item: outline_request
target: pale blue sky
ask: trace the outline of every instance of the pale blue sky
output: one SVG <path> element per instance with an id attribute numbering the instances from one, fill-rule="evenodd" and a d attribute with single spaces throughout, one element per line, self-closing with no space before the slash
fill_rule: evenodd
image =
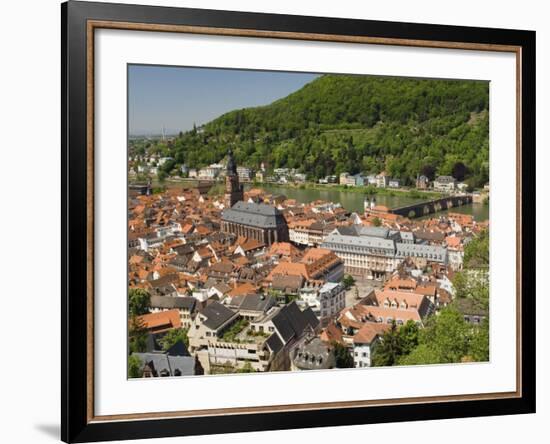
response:
<path id="1" fill-rule="evenodd" d="M 231 110 L 254 106 L 266 105 L 295 91 L 318 76 L 314 74 L 275 72 L 221 69 L 174 67 L 139 65 L 130 65 L 128 69 L 128 79 L 129 129 L 130 135 L 151 134 L 160 134 L 164 125 L 168 134 L 191 129 L 194 123 L 201 125 Z"/>

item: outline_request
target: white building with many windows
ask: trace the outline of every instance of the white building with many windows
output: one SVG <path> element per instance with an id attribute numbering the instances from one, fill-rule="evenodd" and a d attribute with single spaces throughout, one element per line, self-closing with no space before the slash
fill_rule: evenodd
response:
<path id="1" fill-rule="evenodd" d="M 455 190 L 457 182 L 453 177 L 449 176 L 440 176 L 435 179 L 434 184 L 434 190 L 448 192 Z"/>
<path id="2" fill-rule="evenodd" d="M 344 262 L 345 272 L 357 277 L 371 279 L 383 279 L 389 276 L 398 266 L 402 261 L 408 257 L 412 258 L 419 266 L 424 266 L 430 262 L 446 265 L 448 258 L 446 247 L 416 243 L 410 243 L 407 236 L 402 237 L 400 232 L 381 227 L 370 227 L 354 225 L 347 227 L 339 227 L 328 235 L 321 246 L 332 251 Z"/>
<path id="3" fill-rule="evenodd" d="M 303 307 L 310 307 L 315 315 L 320 321 L 321 327 L 325 327 L 329 323 L 330 319 L 335 318 L 345 307 L 345 288 L 343 284 L 339 282 L 328 282 L 319 287 L 315 287 L 307 286 L 301 289 L 299 293 L 300 299 L 299 304 Z"/>
<path id="4" fill-rule="evenodd" d="M 322 326 L 326 326 L 331 318 L 334 318 L 345 306 L 345 286 L 340 282 L 327 282 L 320 288 L 318 297 L 320 305 L 320 314 L 319 318 Z"/>

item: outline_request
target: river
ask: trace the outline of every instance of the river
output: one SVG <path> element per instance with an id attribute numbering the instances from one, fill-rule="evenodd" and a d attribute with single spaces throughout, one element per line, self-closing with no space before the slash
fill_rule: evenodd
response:
<path id="1" fill-rule="evenodd" d="M 348 191 L 336 188 L 332 188 L 328 186 L 324 188 L 301 188 L 297 187 L 263 183 L 256 186 L 267 191 L 268 193 L 285 195 L 287 198 L 294 199 L 300 203 L 309 203 L 316 200 L 321 200 L 329 202 L 338 202 L 347 210 L 354 212 L 362 213 L 364 206 L 364 199 L 365 195 L 356 191 Z M 395 190 L 393 195 L 387 194 L 378 194 L 375 196 L 377 205 L 382 205 L 390 208 L 394 208 L 431 199 L 427 197 L 414 198 Z M 489 205 L 473 203 L 471 204 L 452 208 L 450 212 L 469 214 L 473 215 L 476 221 L 483 221 L 489 219 Z M 162 185 L 170 187 L 178 187 L 184 185 L 189 185 L 193 181 L 185 182 L 172 182 L 168 181 Z M 431 215 L 419 218 L 424 219 L 446 214 L 450 211 L 446 210 Z M 245 190 L 252 188 L 253 184 L 245 183 Z M 159 186 L 160 184 L 153 182 L 153 186 Z"/>
<path id="2" fill-rule="evenodd" d="M 340 203 L 345 209 L 355 212 L 363 212 L 364 198 L 365 196 L 361 193 L 353 191 L 347 191 L 339 189 L 299 188 L 291 186 L 286 186 L 267 184 L 262 184 L 257 186 L 273 194 L 282 194 L 301 203 L 308 203 L 316 200 L 320 200 Z M 415 198 L 405 195 L 401 195 L 396 190 L 395 195 L 380 194 L 375 196 L 377 205 L 382 205 L 390 208 L 394 208 L 428 200 L 427 198 Z M 451 212 L 474 215 L 474 220 L 481 221 L 489 219 L 489 205 L 472 203 L 468 205 L 452 208 Z M 448 209 L 425 217 L 427 218 L 448 213 Z M 247 183 L 245 189 L 251 188 Z"/>

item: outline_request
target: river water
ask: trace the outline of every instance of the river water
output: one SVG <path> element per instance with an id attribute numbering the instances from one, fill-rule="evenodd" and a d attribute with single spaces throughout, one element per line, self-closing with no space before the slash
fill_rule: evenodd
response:
<path id="1" fill-rule="evenodd" d="M 353 191 L 347 191 L 339 189 L 319 189 L 307 188 L 301 189 L 296 187 L 267 184 L 262 184 L 257 186 L 273 194 L 282 194 L 301 203 L 308 203 L 317 200 L 339 203 L 346 209 L 353 212 L 363 212 L 364 198 L 365 196 L 361 193 Z M 399 195 L 399 192 L 395 192 L 396 195 L 385 195 L 381 194 L 375 196 L 377 205 L 382 205 L 390 208 L 394 208 L 423 201 L 430 200 L 425 198 L 415 198 L 404 195 Z M 489 219 L 489 206 L 487 205 L 473 203 L 468 205 L 453 208 L 451 212 L 474 215 L 475 220 L 480 221 Z M 448 213 L 448 209 L 431 215 L 426 217 L 431 217 Z M 250 188 L 246 184 L 245 188 Z"/>
<path id="2" fill-rule="evenodd" d="M 316 200 L 339 203 L 346 209 L 353 212 L 362 213 L 364 208 L 364 194 L 356 191 L 348 191 L 340 189 L 328 187 L 324 188 L 303 188 L 273 184 L 262 183 L 255 186 L 273 194 L 281 194 L 300 203 L 309 203 Z M 426 197 L 415 198 L 402 194 L 396 190 L 394 195 L 379 194 L 375 196 L 377 205 L 382 205 L 389 208 L 393 208 L 424 201 L 431 199 Z M 450 211 L 455 213 L 469 214 L 473 215 L 475 220 L 482 221 L 489 219 L 489 205 L 473 203 L 468 205 L 452 208 Z M 180 187 L 185 184 L 189 185 L 192 182 L 167 182 L 163 186 L 174 187 Z M 417 219 L 424 219 L 447 214 L 449 210 L 445 210 L 431 215 L 419 218 Z M 252 188 L 252 184 L 245 183 L 245 190 Z M 152 186 L 160 186 L 155 181 Z"/>

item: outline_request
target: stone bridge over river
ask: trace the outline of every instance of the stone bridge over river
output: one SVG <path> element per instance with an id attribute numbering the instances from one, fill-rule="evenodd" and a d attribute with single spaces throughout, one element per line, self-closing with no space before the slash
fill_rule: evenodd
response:
<path id="1" fill-rule="evenodd" d="M 473 203 L 473 197 L 470 193 L 464 195 L 450 196 L 429 201 L 412 204 L 391 209 L 389 213 L 397 214 L 405 217 L 412 218 L 420 217 L 441 211 L 446 210 L 465 205 Z"/>

